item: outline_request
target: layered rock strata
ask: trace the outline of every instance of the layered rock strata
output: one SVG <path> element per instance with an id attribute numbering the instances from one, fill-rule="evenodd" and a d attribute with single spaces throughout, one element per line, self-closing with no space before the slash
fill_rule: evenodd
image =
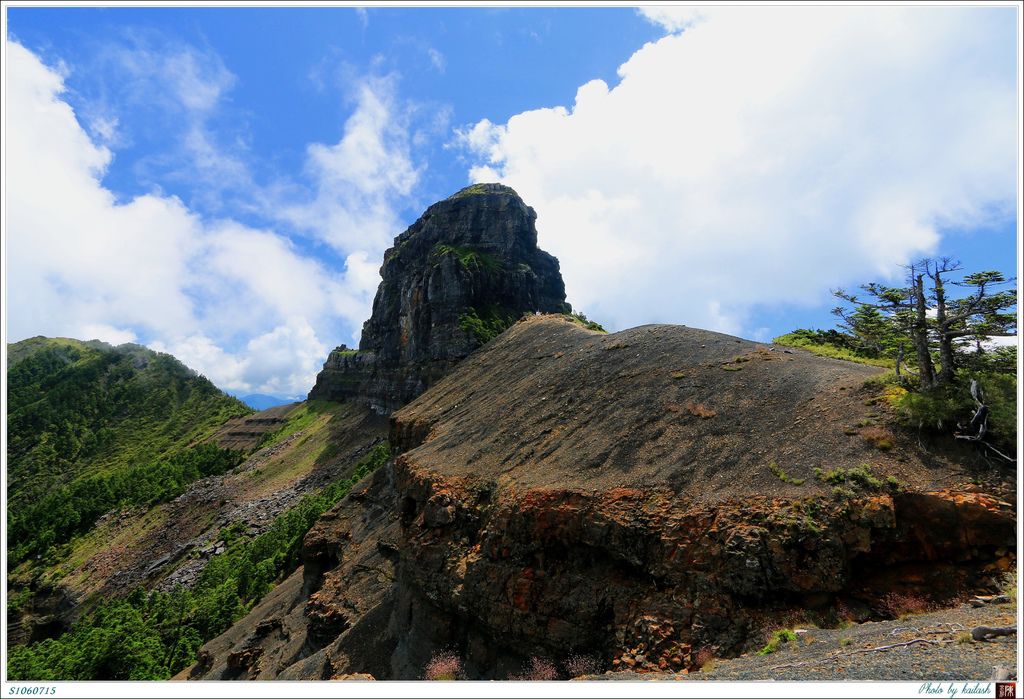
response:
<path id="1" fill-rule="evenodd" d="M 653 672 L 693 670 L 701 648 L 725 657 L 763 644 L 763 632 L 816 614 L 820 620 L 890 618 L 901 599 L 949 600 L 968 591 L 991 590 L 1014 563 L 1015 523 L 1012 473 L 983 487 L 964 484 L 972 456 L 952 440 L 920 448 L 917 436 L 890 423 L 865 382 L 877 369 L 797 352 L 790 354 L 721 334 L 670 326 L 648 326 L 606 336 L 592 333 L 556 316 L 523 320 L 391 418 L 390 441 L 397 456 L 320 521 L 304 539 L 305 566 L 227 633 L 206 645 L 189 678 L 324 679 L 368 672 L 378 679 L 418 679 L 439 650 L 458 654 L 467 677 L 505 679 L 535 656 L 560 664 L 573 655 L 590 656 L 602 669 Z M 881 450 L 855 427 L 869 417 L 891 435 L 891 447 Z"/>

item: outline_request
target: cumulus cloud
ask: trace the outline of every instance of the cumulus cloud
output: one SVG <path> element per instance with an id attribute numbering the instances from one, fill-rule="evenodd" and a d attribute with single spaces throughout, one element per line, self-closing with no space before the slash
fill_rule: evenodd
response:
<path id="1" fill-rule="evenodd" d="M 460 131 L 461 142 L 474 159 L 470 181 L 502 181 L 514 187 L 537 211 L 541 244 L 560 258 L 571 302 L 617 329 L 646 322 L 678 322 L 747 335 L 763 331 L 752 312 L 757 304 L 820 304 L 831 287 L 892 273 L 908 258 L 937 250 L 943 225 L 972 226 L 1013 211 L 1018 163 L 1014 25 L 1010 8 L 747 7 L 643 9 L 645 15 L 672 33 L 639 49 L 619 70 L 620 81 L 613 87 L 598 79 L 579 86 L 574 104 L 518 113 L 502 125 L 483 120 Z"/>
<path id="2" fill-rule="evenodd" d="M 7 333 L 11 341 L 38 334 L 96 338 L 115 343 L 139 341 L 172 353 L 228 390 L 294 396 L 306 393 L 329 348 L 324 338 L 336 339 L 342 326 L 357 330 L 364 318 L 377 274 L 365 249 L 349 251 L 344 273 L 326 269 L 320 261 L 305 254 L 280 231 L 253 228 L 230 219 L 208 220 L 174 197 L 146 194 L 121 203 L 101 182 L 113 156 L 108 148 L 93 141 L 63 97 L 64 78 L 15 41 L 7 43 L 7 122 L 6 239 Z M 374 184 L 392 175 L 350 164 L 349 178 L 365 183 L 362 195 L 372 199 Z M 374 144 L 351 145 L 352 158 L 373 157 Z M 200 92 L 190 108 L 209 109 L 215 94 Z M 186 61 L 177 66 L 186 82 L 200 70 Z"/>

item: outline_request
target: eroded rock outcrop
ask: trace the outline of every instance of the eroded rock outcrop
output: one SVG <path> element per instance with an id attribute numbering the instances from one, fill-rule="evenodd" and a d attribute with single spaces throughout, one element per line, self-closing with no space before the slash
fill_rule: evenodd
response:
<path id="1" fill-rule="evenodd" d="M 528 312 L 560 313 L 569 311 L 557 260 L 537 247 L 536 214 L 512 189 L 498 184 L 480 184 L 465 188 L 449 198 L 433 205 L 397 239 L 385 255 L 371 317 L 364 325 L 358 351 L 339 346 L 329 356 L 308 397 L 362 402 L 385 414 L 412 400 L 480 345 Z"/>
<path id="2" fill-rule="evenodd" d="M 760 631 L 812 609 L 828 615 L 842 608 L 858 619 L 888 615 L 893 594 L 941 599 L 990 586 L 1011 563 L 1015 532 L 1012 478 L 988 493 L 962 483 L 970 456 L 955 444 L 922 451 L 915 436 L 890 425 L 892 446 L 882 451 L 855 427 L 866 419 L 887 422 L 863 384 L 877 369 L 798 352 L 787 354 L 730 336 L 673 326 L 647 326 L 607 336 L 589 332 L 558 316 L 523 319 L 391 418 L 391 443 L 398 456 L 321 520 L 305 539 L 305 567 L 229 632 L 207 645 L 192 678 L 231 677 L 231 658 L 261 658 L 252 678 L 315 679 L 368 672 L 378 679 L 418 679 L 434 653 L 444 648 L 460 656 L 468 677 L 506 679 L 533 656 L 560 662 L 577 653 L 596 659 L 602 668 L 651 672 L 692 668 L 700 648 L 731 656 L 760 640 Z M 261 641 L 259 628 L 278 617 L 288 639 Z"/>

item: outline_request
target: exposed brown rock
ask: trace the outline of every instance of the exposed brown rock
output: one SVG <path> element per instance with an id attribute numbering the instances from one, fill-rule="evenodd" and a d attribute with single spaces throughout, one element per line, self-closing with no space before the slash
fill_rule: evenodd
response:
<path id="1" fill-rule="evenodd" d="M 288 644 L 266 642 L 259 678 L 316 678 L 362 672 L 384 679 L 416 679 L 439 648 L 458 649 L 468 677 L 503 678 L 518 673 L 531 656 L 561 660 L 576 652 L 600 657 L 605 667 L 644 673 L 693 669 L 696 649 L 712 646 L 722 655 L 736 654 L 758 640 L 764 625 L 806 608 L 842 605 L 866 618 L 887 613 L 877 603 L 886 593 L 952 595 L 959 589 L 984 592 L 997 562 L 1014 548 L 1015 512 L 995 495 L 961 490 L 964 452 L 921 451 L 916 436 L 891 427 L 893 447 L 883 452 L 845 430 L 867 411 L 862 384 L 876 369 L 797 352 L 784 356 L 737 338 L 678 327 L 648 326 L 604 337 L 556 317 L 525 319 L 472 356 L 391 420 L 392 446 L 402 453 L 320 521 L 305 539 L 306 564 L 301 587 L 294 582 L 205 649 L 215 657 L 212 668 L 192 670 L 195 677 L 227 677 L 227 658 L 248 646 L 260 621 L 287 610 Z M 815 470 L 854 469 L 866 464 L 877 477 L 899 483 L 835 492 L 815 476 Z M 714 417 L 660 408 L 689 403 L 706 405 Z M 784 482 L 768 466 L 778 463 L 792 479 Z"/>

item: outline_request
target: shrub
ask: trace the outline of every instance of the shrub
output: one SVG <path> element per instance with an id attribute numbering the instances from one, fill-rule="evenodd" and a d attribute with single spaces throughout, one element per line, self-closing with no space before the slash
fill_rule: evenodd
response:
<path id="1" fill-rule="evenodd" d="M 827 471 L 817 468 L 814 472 L 816 480 L 833 485 L 843 490 L 843 494 L 854 494 L 849 489 L 842 487 L 847 485 L 868 490 L 881 490 L 885 483 L 872 473 L 870 466 L 865 464 L 858 467 L 848 469 L 838 468 Z"/>
<path id="2" fill-rule="evenodd" d="M 714 410 L 701 403 L 686 402 L 688 403 L 684 406 L 689 414 L 704 419 L 715 417 L 716 413 Z"/>
<path id="3" fill-rule="evenodd" d="M 558 673 L 556 667 L 548 660 L 535 656 L 530 659 L 528 664 L 524 666 L 522 673 L 510 676 L 508 680 L 515 681 L 552 681 L 558 679 Z"/>
<path id="4" fill-rule="evenodd" d="M 876 426 L 867 426 L 860 430 L 860 436 L 867 442 L 876 448 L 882 451 L 890 451 L 894 446 L 889 432 L 883 428 Z"/>
<path id="5" fill-rule="evenodd" d="M 789 475 L 775 462 L 771 462 L 768 467 L 772 473 L 783 482 L 795 485 L 802 485 L 805 483 L 805 479 L 801 479 L 795 478 Z"/>
<path id="6" fill-rule="evenodd" d="M 881 598 L 879 602 L 879 608 L 881 612 L 894 618 L 900 618 L 912 614 L 918 614 L 931 610 L 934 605 L 921 594 L 912 592 L 890 592 Z"/>
<path id="7" fill-rule="evenodd" d="M 956 635 L 956 640 L 958 644 L 968 644 L 973 643 L 973 637 L 970 631 L 962 631 Z"/>
<path id="8" fill-rule="evenodd" d="M 756 653 L 760 656 L 767 655 L 778 651 L 784 643 L 792 642 L 797 640 L 797 636 L 794 631 L 787 629 L 782 629 L 774 632 L 765 646 Z"/>
<path id="9" fill-rule="evenodd" d="M 601 670 L 601 664 L 599 660 L 593 656 L 576 654 L 571 656 L 565 661 L 564 666 L 567 675 L 571 678 L 600 674 Z"/>
<path id="10" fill-rule="evenodd" d="M 492 305 L 481 312 L 474 308 L 470 307 L 459 317 L 459 326 L 462 330 L 472 334 L 479 344 L 485 344 L 499 335 L 516 322 L 517 318 L 514 314 Z"/>
<path id="11" fill-rule="evenodd" d="M 491 254 L 468 247 L 458 247 L 439 243 L 435 245 L 430 256 L 435 259 L 450 255 L 456 258 L 461 268 L 466 271 L 486 270 L 493 271 L 501 269 L 501 262 Z"/>
<path id="12" fill-rule="evenodd" d="M 1002 593 L 1010 598 L 1015 605 L 1017 601 L 1018 589 L 1018 579 L 1017 570 L 1015 569 L 1005 574 L 1002 579 Z"/>
<path id="13" fill-rule="evenodd" d="M 969 378 L 965 378 L 954 384 L 924 393 L 916 392 L 907 392 L 896 400 L 897 413 L 908 426 L 937 433 L 948 433 L 954 430 L 958 423 L 968 424 L 976 408 L 969 392 Z M 985 395 L 986 403 L 989 407 L 987 440 L 1005 449 L 1015 449 L 1017 437 L 1016 408 L 1017 379 L 1015 373 L 994 373 L 977 373 L 970 378 L 976 378 Z"/>
<path id="14" fill-rule="evenodd" d="M 452 681 L 465 678 L 461 658 L 453 652 L 448 650 L 434 652 L 424 671 L 424 679 L 432 681 Z"/>

